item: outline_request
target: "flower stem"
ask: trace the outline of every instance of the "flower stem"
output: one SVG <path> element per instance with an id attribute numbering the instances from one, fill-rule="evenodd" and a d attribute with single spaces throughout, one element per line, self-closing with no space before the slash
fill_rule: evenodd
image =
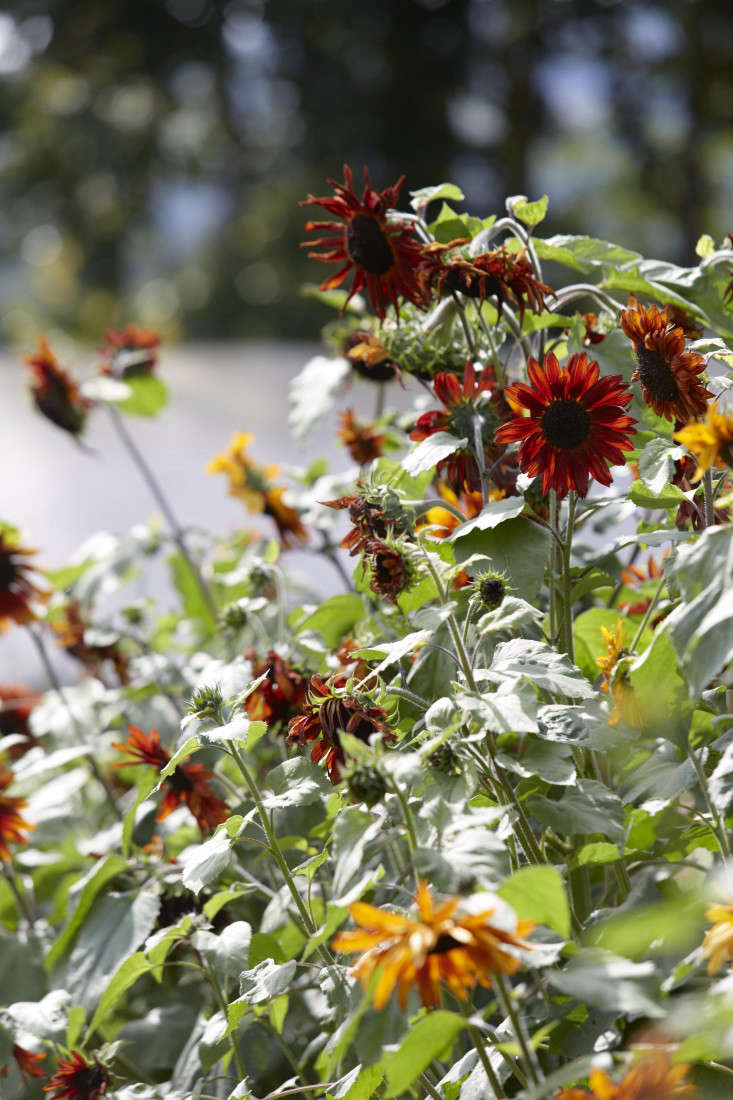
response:
<path id="1" fill-rule="evenodd" d="M 689 758 L 696 772 L 700 788 L 714 825 L 713 831 L 718 842 L 723 859 L 731 859 L 731 848 L 725 824 L 716 807 L 711 796 L 704 769 L 697 753 L 688 743 L 687 751 Z"/>
<path id="2" fill-rule="evenodd" d="M 224 1018 L 228 1023 L 227 1002 L 217 976 L 213 967 L 200 960 L 204 971 L 210 983 L 221 1012 Z M 240 1081 L 246 1077 L 246 1070 L 234 1030 L 229 1035 L 230 1044 L 237 1068 Z"/>
<path id="3" fill-rule="evenodd" d="M 489 1084 L 496 1100 L 501 1100 L 506 1096 L 500 1082 L 493 1069 L 480 1033 L 477 1028 L 469 1023 L 468 1028 L 469 1036 L 486 1075 Z"/>
<path id="4" fill-rule="evenodd" d="M 406 797 L 400 786 L 393 778 L 390 782 L 390 786 L 399 801 L 405 825 L 410 851 L 412 856 L 418 847 L 413 817 Z M 417 881 L 417 871 L 415 875 Z"/>
<path id="5" fill-rule="evenodd" d="M 648 623 L 659 600 L 662 590 L 666 583 L 666 578 L 663 574 L 661 578 L 649 605 L 638 627 L 630 646 L 630 651 L 634 652 Z"/>
<path id="6" fill-rule="evenodd" d="M 557 532 L 558 522 L 558 506 L 557 495 L 555 489 L 550 489 L 549 496 L 549 526 L 555 537 L 552 542 L 550 552 L 549 600 L 550 638 L 554 643 L 559 635 L 557 598 L 557 587 L 556 583 L 557 577 L 558 545 L 559 537 Z"/>
<path id="7" fill-rule="evenodd" d="M 703 476 L 704 506 L 704 520 L 706 528 L 715 525 L 714 504 L 712 473 L 712 469 L 710 467 Z"/>
<path id="8" fill-rule="evenodd" d="M 501 973 L 495 971 L 491 976 L 500 1006 L 510 1021 L 515 1038 L 521 1052 L 524 1065 L 531 1083 L 536 1084 L 543 1077 L 536 1053 L 532 1048 L 525 1033 L 523 1024 L 512 999 L 511 991 L 507 986 Z"/>
<path id="9" fill-rule="evenodd" d="M 13 895 L 20 914 L 25 920 L 32 930 L 34 926 L 34 918 L 29 905 L 25 893 L 18 884 L 12 862 L 3 860 L 2 863 L 2 869 L 3 875 Z"/>
<path id="10" fill-rule="evenodd" d="M 467 321 L 463 304 L 455 291 L 451 291 L 452 298 L 457 308 L 469 353 L 473 360 L 476 356 L 476 349 L 474 340 Z"/>
<path id="11" fill-rule="evenodd" d="M 572 489 L 568 496 L 568 520 L 562 555 L 563 616 L 563 649 L 570 659 L 574 661 L 573 629 L 570 563 L 573 533 L 577 503 L 577 493 Z"/>
<path id="12" fill-rule="evenodd" d="M 122 417 L 116 408 L 108 406 L 112 422 L 121 440 L 166 519 L 170 532 L 199 589 L 214 622 L 217 617 L 217 609 L 211 592 L 199 569 L 189 553 L 182 530 L 163 491 L 149 465 L 128 431 Z"/>

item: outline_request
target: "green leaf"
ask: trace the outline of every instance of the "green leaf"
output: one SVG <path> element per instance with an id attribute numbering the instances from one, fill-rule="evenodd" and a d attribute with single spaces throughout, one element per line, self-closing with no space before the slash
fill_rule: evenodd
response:
<path id="1" fill-rule="evenodd" d="M 387 1081 L 386 1099 L 397 1097 L 405 1092 L 434 1059 L 440 1059 L 449 1055 L 458 1034 L 467 1024 L 465 1018 L 458 1014 L 442 1010 L 437 1010 L 424 1017 L 411 1029 L 397 1051 L 387 1054 L 383 1060 Z"/>
<path id="2" fill-rule="evenodd" d="M 669 626 L 672 616 L 669 616 L 664 626 L 655 631 L 652 643 L 646 651 L 629 665 L 629 676 L 643 719 L 643 729 L 646 734 L 655 734 L 677 744 L 685 743 L 693 705 L 689 697 L 688 688 L 680 671 L 676 653 L 671 640 Z M 715 674 L 715 669 L 707 667 L 701 677 L 702 681 Z M 733 617 L 731 623 L 731 651 L 733 654 Z"/>
<path id="3" fill-rule="evenodd" d="M 45 966 L 50 972 L 70 947 L 87 917 L 97 895 L 108 883 L 127 868 L 127 862 L 117 855 L 111 854 L 98 863 L 89 875 L 81 892 L 75 909 L 69 922 L 46 956 Z"/>
<path id="4" fill-rule="evenodd" d="M 359 1064 L 325 1094 L 333 1100 L 369 1100 L 378 1095 L 378 1088 L 384 1076 L 384 1071 L 379 1064 L 363 1067 Z"/>
<path id="5" fill-rule="evenodd" d="M 639 455 L 638 466 L 640 478 L 654 496 L 658 496 L 671 481 L 674 475 L 674 462 L 684 455 L 684 448 L 663 438 L 655 437 L 645 444 Z"/>
<path id="6" fill-rule="evenodd" d="M 154 968 L 143 952 L 137 952 L 125 960 L 120 966 L 110 982 L 98 1003 L 88 1029 L 88 1034 L 92 1035 L 125 994 L 137 981 L 141 976 Z"/>
<path id="7" fill-rule="evenodd" d="M 561 798 L 555 802 L 540 794 L 530 795 L 525 802 L 530 813 L 561 835 L 568 836 L 599 833 L 618 843 L 623 843 L 624 838 L 623 815 L 624 808 L 620 798 L 601 783 L 594 780 L 579 779 L 576 787 L 565 790 Z"/>
<path id="8" fill-rule="evenodd" d="M 444 201 L 437 217 L 429 226 L 430 231 L 438 242 L 445 244 L 460 239 L 473 237 L 468 218 L 457 214 Z"/>
<path id="9" fill-rule="evenodd" d="M 290 384 L 289 398 L 290 408 L 288 420 L 291 431 L 295 438 L 302 441 L 312 433 L 330 411 L 351 372 L 351 365 L 346 358 L 330 358 L 318 355 L 310 360 Z M 338 291 L 333 293 L 343 294 L 345 300 L 345 292 Z"/>
<path id="10" fill-rule="evenodd" d="M 131 392 L 130 397 L 118 403 L 118 408 L 123 412 L 129 415 L 145 417 L 153 417 L 166 407 L 168 400 L 168 391 L 164 382 L 156 375 L 150 374 L 125 379 L 124 383 Z"/>
<path id="11" fill-rule="evenodd" d="M 695 246 L 695 251 L 698 256 L 703 259 L 711 255 L 715 252 L 715 243 L 712 237 L 708 234 L 702 234 L 699 238 Z"/>
<path id="12" fill-rule="evenodd" d="M 601 240 L 585 236 L 569 235 L 557 235 L 545 240 L 538 239 L 532 243 L 539 258 L 551 260 L 582 272 L 589 272 L 605 263 L 610 264 L 627 263 L 641 258 L 639 253 L 628 250 L 620 246 Z"/>
<path id="13" fill-rule="evenodd" d="M 512 586 L 527 600 L 533 600 L 542 585 L 549 552 L 551 534 L 546 530 L 521 516 L 502 523 L 492 530 L 474 531 L 456 543 L 456 560 L 458 565 L 476 553 L 488 557 L 491 568 L 506 572 Z"/>
<path id="14" fill-rule="evenodd" d="M 663 1017 L 666 1013 L 653 998 L 657 984 L 654 980 L 654 968 L 651 962 L 636 963 L 598 948 L 580 949 L 570 960 L 566 970 L 548 972 L 548 979 L 555 988 L 574 997 L 581 1002 L 616 1014 L 627 1013 L 633 1016 Z"/>
<path id="15" fill-rule="evenodd" d="M 489 503 L 478 516 L 459 525 L 449 537 L 448 541 L 453 542 L 458 541 L 475 530 L 490 530 L 509 520 L 521 515 L 524 507 L 524 499 L 520 496 Z"/>
<path id="16" fill-rule="evenodd" d="M 355 625 L 365 617 L 365 607 L 362 599 L 358 594 L 345 593 L 333 596 L 325 600 L 316 611 L 299 622 L 296 629 L 297 634 L 307 629 L 319 633 L 328 649 L 334 649 L 346 635 L 351 634 Z"/>
<path id="17" fill-rule="evenodd" d="M 665 484 L 658 494 L 653 493 L 642 481 L 635 481 L 632 485 L 630 491 L 630 498 L 638 507 L 652 510 L 657 509 L 671 510 L 676 509 L 686 500 L 686 496 L 678 486 Z"/>
<path id="18" fill-rule="evenodd" d="M 200 620 L 207 628 L 213 630 L 216 624 L 210 608 L 202 592 L 196 576 L 188 562 L 179 551 L 168 557 L 167 562 L 171 572 L 173 583 L 181 598 L 185 615 Z"/>
<path id="19" fill-rule="evenodd" d="M 466 439 L 456 437 L 446 431 L 439 431 L 418 443 L 416 447 L 403 459 L 402 466 L 407 473 L 413 477 L 434 469 L 438 463 L 468 444 Z"/>
<path id="20" fill-rule="evenodd" d="M 251 1005 L 264 1003 L 282 994 L 289 988 L 296 971 L 296 963 L 293 959 L 281 965 L 268 958 L 252 969 L 243 972 L 240 977 L 240 998 L 232 1004 L 231 1008 L 240 1003 Z"/>
<path id="21" fill-rule="evenodd" d="M 568 862 L 569 869 L 576 869 L 583 866 L 607 865 L 618 861 L 621 857 L 618 846 L 609 842 L 598 841 L 586 844 L 570 855 Z"/>
<path id="22" fill-rule="evenodd" d="M 437 200 L 463 201 L 465 197 L 463 192 L 457 185 L 450 183 L 442 183 L 437 185 L 427 186 L 410 192 L 411 198 L 410 205 L 418 212 L 431 202 Z"/>
<path id="23" fill-rule="evenodd" d="M 694 314 L 699 312 L 691 301 L 661 283 L 644 278 L 640 273 L 638 265 L 632 268 L 621 270 L 615 267 L 609 269 L 600 285 L 605 290 L 618 290 L 651 297 L 654 301 L 662 303 L 672 303 Z"/>
<path id="24" fill-rule="evenodd" d="M 432 632 L 428 630 L 420 630 L 408 634 L 394 642 L 386 642 L 356 651 L 355 655 L 369 660 L 382 658 L 380 665 L 372 671 L 378 673 L 424 645 L 432 638 Z"/>
<path id="25" fill-rule="evenodd" d="M 595 698 L 595 692 L 580 671 L 573 665 L 565 654 L 558 653 L 553 647 L 544 642 L 519 638 L 498 644 L 488 674 L 495 680 L 512 680 L 522 676 L 539 688 L 554 694 L 576 699 Z"/>
<path id="26" fill-rule="evenodd" d="M 269 809 L 279 809 L 290 806 L 300 806 L 309 805 L 323 800 L 333 792 L 333 787 L 322 770 L 305 757 L 296 757 L 283 762 L 268 773 L 265 782 L 267 788 L 262 799 L 263 805 Z"/>
<path id="27" fill-rule="evenodd" d="M 196 894 L 216 879 L 230 862 L 232 839 L 225 828 L 220 828 L 210 839 L 188 851 L 182 877 L 183 885 Z"/>
<path id="28" fill-rule="evenodd" d="M 512 208 L 514 216 L 526 225 L 532 228 L 541 223 L 546 216 L 549 202 L 549 197 L 545 194 L 542 198 L 530 202 L 525 198 L 521 198 L 515 201 Z"/>
<path id="29" fill-rule="evenodd" d="M 552 929 L 567 939 L 571 932 L 570 912 L 564 883 L 561 874 L 550 866 L 535 866 L 516 871 L 496 892 L 512 907 L 518 918 L 533 921 Z"/>

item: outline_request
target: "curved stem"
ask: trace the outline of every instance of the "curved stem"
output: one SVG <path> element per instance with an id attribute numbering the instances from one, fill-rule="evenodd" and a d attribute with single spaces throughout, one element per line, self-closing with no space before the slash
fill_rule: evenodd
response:
<path id="1" fill-rule="evenodd" d="M 688 756 L 694 767 L 702 794 L 714 825 L 714 833 L 724 859 L 731 859 L 731 848 L 724 820 L 719 813 L 711 796 L 707 780 L 703 766 L 696 751 L 689 744 L 687 750 Z"/>
<path id="2" fill-rule="evenodd" d="M 500 1005 L 510 1021 L 514 1035 L 522 1055 L 522 1059 L 529 1079 L 534 1085 L 543 1077 L 536 1054 L 528 1040 L 524 1030 L 524 1026 L 513 1002 L 511 991 L 507 986 L 501 973 L 495 971 L 492 975 L 492 980 Z"/>

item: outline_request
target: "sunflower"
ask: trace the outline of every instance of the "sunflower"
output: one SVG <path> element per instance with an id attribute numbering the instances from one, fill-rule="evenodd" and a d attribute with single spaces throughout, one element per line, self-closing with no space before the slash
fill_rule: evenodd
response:
<path id="1" fill-rule="evenodd" d="M 416 525 L 416 530 L 430 528 L 429 533 L 432 538 L 445 540 L 463 522 L 474 518 L 480 514 L 483 508 L 483 494 L 479 491 L 463 491 L 459 496 L 446 484 L 440 482 L 437 486 L 438 494 L 444 501 L 463 513 L 464 520 L 459 519 L 452 511 L 438 504 L 425 512 Z M 501 491 L 492 491 L 489 499 L 499 499 L 505 494 Z"/>
<path id="2" fill-rule="evenodd" d="M 21 817 L 20 811 L 27 806 L 26 800 L 20 797 L 7 795 L 3 793 L 12 782 L 14 777 L 12 772 L 0 765 L 0 860 L 11 861 L 10 843 L 24 844 L 27 840 L 26 833 L 36 827 Z"/>
<path id="3" fill-rule="evenodd" d="M 347 449 L 353 461 L 363 466 L 378 458 L 383 452 L 386 436 L 375 431 L 369 424 L 358 421 L 352 409 L 341 412 L 341 426 L 338 433 L 338 437 Z"/>
<path id="4" fill-rule="evenodd" d="M 105 346 L 100 350 L 105 361 L 102 366 L 102 373 L 124 380 L 149 375 L 153 372 L 157 362 L 157 350 L 161 343 L 161 338 L 156 331 L 131 322 L 123 330 L 108 330 L 105 337 Z"/>
<path id="5" fill-rule="evenodd" d="M 720 413 L 717 402 L 712 402 L 707 408 L 706 421 L 702 423 L 690 423 L 674 434 L 674 439 L 682 444 L 695 454 L 697 461 L 697 468 L 693 478 L 694 482 L 699 481 L 705 472 L 713 466 L 723 465 L 729 468 L 733 468 L 733 418 Z"/>
<path id="6" fill-rule="evenodd" d="M 261 661 L 253 649 L 247 655 L 252 664 L 252 675 L 255 680 L 266 672 L 266 678 L 246 700 L 244 706 L 245 711 L 252 720 L 261 720 L 274 725 L 284 724 L 294 716 L 306 702 L 308 681 L 274 650 L 270 650 Z"/>
<path id="7" fill-rule="evenodd" d="M 623 622 L 619 619 L 611 630 L 601 626 L 600 630 L 607 652 L 595 660 L 603 672 L 602 692 L 610 692 L 613 696 L 613 705 L 608 721 L 609 726 L 615 727 L 621 719 L 633 728 L 641 730 L 643 726 L 643 717 L 640 705 L 630 681 L 629 675 L 624 665 L 618 666 L 628 655 L 623 640 Z"/>
<path id="8" fill-rule="evenodd" d="M 19 546 L 12 536 L 0 528 L 0 634 L 6 631 L 12 622 L 18 625 L 25 625 L 34 620 L 36 615 L 32 605 L 36 601 L 40 602 L 48 598 L 48 594 L 40 588 L 32 577 L 33 569 L 24 559 L 33 556 L 37 551 Z"/>
<path id="9" fill-rule="evenodd" d="M 39 412 L 58 427 L 76 437 L 80 435 L 84 428 L 87 416 L 92 407 L 92 403 L 82 395 L 76 382 L 59 364 L 45 337 L 40 337 L 36 354 L 25 356 L 25 362 L 30 369 L 31 377 L 30 390 L 34 403 Z"/>
<path id="10" fill-rule="evenodd" d="M 346 761 L 339 734 L 345 731 L 367 744 L 375 734 L 381 734 L 385 742 L 394 742 L 396 738 L 386 721 L 388 716 L 387 711 L 368 702 L 363 702 L 355 695 L 344 690 L 346 677 L 336 676 L 326 683 L 318 673 L 311 678 L 307 701 L 300 715 L 290 720 L 289 726 L 288 743 L 301 745 L 312 744 L 311 757 L 316 764 L 324 760 L 329 777 L 334 784 L 340 783 L 342 766 Z"/>
<path id="11" fill-rule="evenodd" d="M 372 540 L 365 548 L 365 553 L 370 572 L 370 588 L 375 594 L 383 596 L 396 604 L 398 595 L 413 585 L 416 575 L 415 567 L 403 549 L 393 541 L 387 542 Z"/>
<path id="12" fill-rule="evenodd" d="M 355 372 L 361 377 L 374 382 L 382 382 L 391 380 L 400 373 L 397 363 L 393 360 L 390 353 L 375 335 L 364 331 L 357 331 L 349 334 L 345 341 L 344 348 L 346 356 Z"/>
<path id="13" fill-rule="evenodd" d="M 0 737 L 16 734 L 25 740 L 10 746 L 6 751 L 13 760 L 20 758 L 32 747 L 39 743 L 30 728 L 29 719 L 34 708 L 42 699 L 30 688 L 21 684 L 5 683 L 0 685 Z"/>
<path id="14" fill-rule="evenodd" d="M 51 1093 L 50 1100 L 100 1100 L 104 1096 L 111 1081 L 111 1076 L 107 1067 L 96 1060 L 89 1062 L 77 1051 L 72 1051 L 70 1060 L 59 1060 L 56 1072 L 45 1087 L 45 1091 Z"/>
<path id="15" fill-rule="evenodd" d="M 623 331 L 633 343 L 637 366 L 630 380 L 640 382 L 644 400 L 661 418 L 686 423 L 699 417 L 705 412 L 708 398 L 713 396 L 700 382 L 699 376 L 705 369 L 705 361 L 698 353 L 685 351 L 685 334 L 683 328 L 672 323 L 666 310 L 653 305 L 646 309 L 630 297 L 628 309 L 622 311 L 620 321 Z"/>
<path id="16" fill-rule="evenodd" d="M 355 494 L 328 501 L 321 501 L 322 504 L 335 510 L 347 510 L 353 526 L 341 540 L 340 546 L 349 550 L 351 557 L 363 551 L 372 540 L 382 540 L 388 537 L 407 533 L 407 526 L 405 518 L 399 511 L 388 512 L 380 501 L 363 492 Z"/>
<path id="17" fill-rule="evenodd" d="M 542 473 L 542 490 L 544 495 L 554 488 L 561 499 L 573 488 L 583 497 L 588 493 L 590 475 L 606 486 L 612 481 L 608 463 L 621 466 L 625 461 L 623 452 L 633 448 L 629 438 L 635 420 L 624 413 L 632 395 L 624 389 L 623 379 L 618 375 L 601 377 L 598 362 L 588 360 L 586 353 L 572 355 L 563 369 L 554 354 L 547 353 L 542 368 L 533 357 L 528 360 L 529 385 L 518 383 L 506 389 L 506 397 L 515 410 L 528 409 L 529 416 L 519 416 L 498 428 L 495 437 L 498 443 L 520 442 L 518 457 L 522 471 L 533 477 Z"/>
<path id="18" fill-rule="evenodd" d="M 392 186 L 380 192 L 372 188 L 368 168 L 364 169 L 365 184 L 361 201 L 354 192 L 352 170 L 345 164 L 343 185 L 332 179 L 326 180 L 335 190 L 334 196 L 319 198 L 309 195 L 300 206 L 320 206 L 343 221 L 308 221 L 305 227 L 307 233 L 325 231 L 327 235 L 303 243 L 303 247 L 322 250 L 309 252 L 308 256 L 323 262 L 343 264 L 340 270 L 322 283 L 320 290 L 331 290 L 340 287 L 353 267 L 355 273 L 346 302 L 365 287 L 374 312 L 383 319 L 390 303 L 398 310 L 400 297 L 417 305 L 424 304 L 425 295 L 417 280 L 415 272 L 421 253 L 419 243 L 410 224 L 400 220 L 388 221 L 387 212 L 395 208 L 404 180 L 404 175 Z"/>
<path id="19" fill-rule="evenodd" d="M 489 988 L 493 973 L 513 974 L 523 965 L 516 952 L 531 947 L 521 938 L 535 927 L 530 921 L 520 921 L 512 932 L 491 922 L 496 907 L 487 905 L 478 912 L 457 916 L 461 898 L 454 897 L 436 907 L 429 886 L 421 880 L 416 891 L 417 920 L 361 902 L 350 905 L 351 917 L 361 930 L 339 933 L 332 942 L 332 949 L 342 952 L 364 952 L 351 971 L 367 988 L 375 971 L 379 971 L 373 1001 L 376 1011 L 386 1006 L 396 986 L 399 1006 L 404 1012 L 410 988 L 416 984 L 424 1007 L 435 1008 L 440 1002 L 442 981 L 462 1001 L 477 984 Z M 472 900 L 472 908 L 476 909 L 482 900 L 480 896 Z"/>
<path id="20" fill-rule="evenodd" d="M 211 832 L 229 816 L 229 808 L 226 802 L 216 795 L 209 784 L 214 775 L 199 764 L 179 764 L 163 782 L 164 797 L 155 820 L 162 821 L 180 805 L 186 805 L 193 816 L 202 832 Z M 137 727 L 129 725 L 130 736 L 126 743 L 112 743 L 114 747 L 133 759 L 118 762 L 113 766 L 117 768 L 130 766 L 147 765 L 154 767 L 159 774 L 171 760 L 171 754 L 162 745 L 157 730 L 152 730 L 148 736 Z"/>
<path id="21" fill-rule="evenodd" d="M 13 1055 L 21 1073 L 27 1077 L 45 1077 L 46 1071 L 39 1065 L 47 1056 L 46 1052 L 32 1052 L 14 1043 L 13 1048 Z M 4 1070 L 0 1069 L 0 1076 L 6 1075 L 7 1071 L 7 1066 Z"/>
<path id="22" fill-rule="evenodd" d="M 286 488 L 272 485 L 272 479 L 278 475 L 280 469 L 277 463 L 264 467 L 257 464 L 246 453 L 254 438 L 251 433 L 237 432 L 232 438 L 227 450 L 216 456 L 208 464 L 205 471 L 212 474 L 223 473 L 229 477 L 229 495 L 241 500 L 250 514 L 266 514 L 274 521 L 284 547 L 288 548 L 295 541 L 305 541 L 307 533 L 297 513 L 284 499 Z"/>
<path id="23" fill-rule="evenodd" d="M 545 295 L 554 296 L 554 290 L 536 278 L 532 264 L 524 252 L 512 253 L 503 246 L 468 259 L 460 251 L 460 246 L 468 242 L 464 239 L 459 239 L 446 244 L 432 243 L 422 248 L 422 260 L 417 276 L 426 290 L 435 286 L 439 293 L 445 288 L 483 302 L 490 294 L 496 296 L 498 317 L 501 317 L 505 301 L 518 306 L 522 320 L 527 306 L 537 315 L 546 309 Z"/>
<path id="24" fill-rule="evenodd" d="M 629 1070 L 620 1081 L 614 1082 L 603 1070 L 592 1070 L 588 1081 L 593 1092 L 589 1095 L 597 1100 L 676 1100 L 683 1097 L 697 1097 L 698 1093 L 694 1085 L 684 1080 L 690 1068 L 687 1064 L 681 1063 L 672 1065 L 666 1052 L 654 1049 Z"/>
<path id="25" fill-rule="evenodd" d="M 706 918 L 713 926 L 706 932 L 702 945 L 703 957 L 708 958 L 708 973 L 712 975 L 718 972 L 726 960 L 733 959 L 733 902 L 723 904 L 717 903 L 708 907 L 706 911 Z"/>

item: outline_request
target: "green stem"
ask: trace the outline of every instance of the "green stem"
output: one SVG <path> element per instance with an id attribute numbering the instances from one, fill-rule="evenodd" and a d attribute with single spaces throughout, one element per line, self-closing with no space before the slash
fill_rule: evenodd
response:
<path id="1" fill-rule="evenodd" d="M 443 1098 L 436 1088 L 432 1084 L 426 1074 L 425 1072 L 421 1073 L 419 1078 L 422 1085 L 425 1089 L 427 1094 L 434 1100 L 443 1100 Z"/>
<path id="2" fill-rule="evenodd" d="M 469 353 L 472 359 L 476 359 L 476 350 L 475 343 L 468 324 L 463 304 L 455 291 L 451 291 L 453 300 L 457 308 Z"/>
<path id="3" fill-rule="evenodd" d="M 712 473 L 712 469 L 710 467 L 703 476 L 704 504 L 704 519 L 706 528 L 715 525 L 714 504 Z"/>
<path id="4" fill-rule="evenodd" d="M 399 784 L 393 778 L 390 782 L 390 786 L 399 801 L 405 825 L 411 856 L 413 856 L 418 846 L 417 841 L 413 817 L 406 797 Z M 415 871 L 416 882 L 418 877 Z"/>
<path id="5" fill-rule="evenodd" d="M 562 555 L 563 614 L 563 650 L 573 662 L 574 660 L 573 629 L 570 564 L 573 532 L 577 502 L 577 495 L 575 491 L 571 490 L 568 497 L 568 515 L 567 528 Z"/>
<path id="6" fill-rule="evenodd" d="M 630 651 L 634 653 L 639 643 L 644 630 L 648 624 L 655 608 L 659 600 L 662 590 L 666 583 L 666 577 L 662 576 L 649 605 L 638 627 L 630 646 Z"/>
<path id="7" fill-rule="evenodd" d="M 549 601 L 550 637 L 554 644 L 559 635 L 557 600 L 557 588 L 556 584 L 557 574 L 558 547 L 556 543 L 559 539 L 558 530 L 558 504 L 556 491 L 551 489 L 549 495 L 549 526 L 555 537 L 552 542 L 550 556 Z"/>
<path id="8" fill-rule="evenodd" d="M 217 976 L 213 967 L 206 964 L 201 960 L 203 968 L 214 992 L 215 997 L 225 1020 L 228 1021 L 227 1002 Z M 239 1075 L 239 1081 L 244 1080 L 247 1074 L 237 1040 L 235 1032 L 231 1032 L 229 1036 L 230 1044 Z"/>
<path id="9" fill-rule="evenodd" d="M 406 688 L 394 685 L 390 685 L 388 689 L 388 694 L 396 696 L 405 700 L 423 711 L 427 710 L 431 704 L 420 696 Z"/>
<path id="10" fill-rule="evenodd" d="M 724 821 L 721 817 L 711 797 L 704 769 L 697 754 L 693 748 L 688 745 L 687 751 L 697 775 L 699 784 L 706 804 L 714 825 L 714 833 L 724 859 L 731 859 L 730 843 Z"/>
<path id="11" fill-rule="evenodd" d="M 511 991 L 507 986 L 501 973 L 495 971 L 492 975 L 492 979 L 500 1006 L 510 1020 L 514 1036 L 521 1052 L 523 1064 L 531 1083 L 536 1084 L 541 1080 L 542 1074 L 538 1059 L 525 1034 L 523 1024 L 512 999 Z"/>
<path id="12" fill-rule="evenodd" d="M 498 1078 L 493 1069 L 480 1033 L 477 1028 L 469 1023 L 468 1028 L 469 1036 L 486 1075 L 489 1084 L 493 1091 L 494 1096 L 497 1100 L 501 1100 L 505 1097 L 505 1093 Z"/>
<path id="13" fill-rule="evenodd" d="M 18 884 L 14 870 L 11 862 L 3 860 L 2 865 L 3 875 L 13 895 L 20 914 L 25 920 L 32 930 L 34 927 L 34 918 L 29 906 L 24 892 Z"/>

